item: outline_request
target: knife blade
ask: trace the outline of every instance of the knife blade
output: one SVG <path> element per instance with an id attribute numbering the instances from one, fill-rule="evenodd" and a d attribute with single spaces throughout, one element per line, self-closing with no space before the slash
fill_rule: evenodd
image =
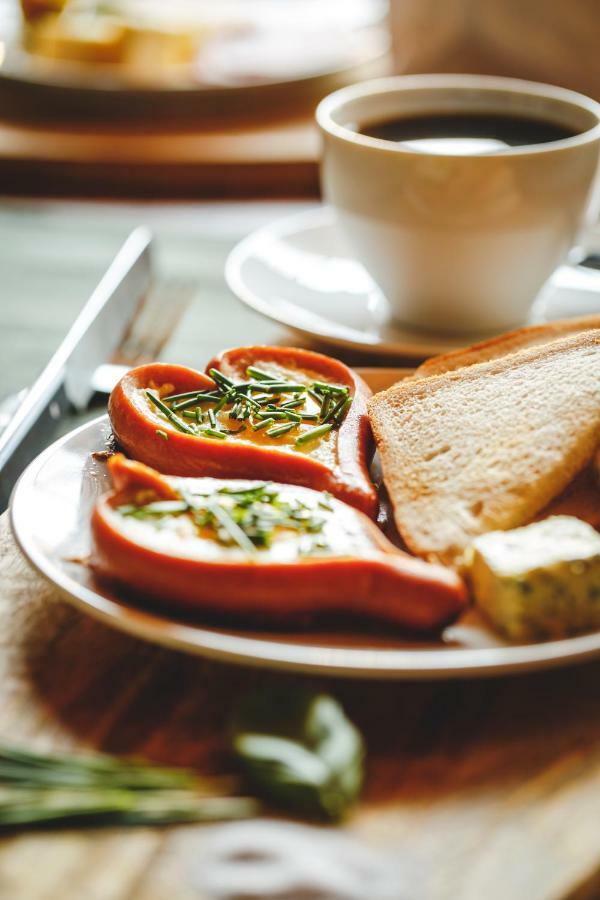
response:
<path id="1" fill-rule="evenodd" d="M 93 394 L 92 378 L 99 365 L 110 360 L 150 286 L 152 278 L 151 252 L 152 234 L 147 228 L 141 227 L 134 230 L 128 237 L 53 356 L 30 389 L 0 436 L 0 511 L 6 508 L 14 483 L 30 461 L 46 446 L 58 421 L 69 409 L 84 410 Z"/>

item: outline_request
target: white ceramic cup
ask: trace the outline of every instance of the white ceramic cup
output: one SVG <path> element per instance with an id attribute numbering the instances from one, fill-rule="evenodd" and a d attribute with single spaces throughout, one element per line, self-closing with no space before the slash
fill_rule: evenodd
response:
<path id="1" fill-rule="evenodd" d="M 561 88 L 514 79 L 471 75 L 416 75 L 378 79 L 344 88 L 323 99 L 315 113 L 324 140 L 321 173 L 324 197 L 336 210 L 339 223 L 354 253 L 386 295 L 394 318 L 417 327 L 449 332 L 501 330 L 524 322 L 537 293 L 571 248 L 588 212 L 600 151 L 600 104 L 587 97 Z M 574 136 L 552 142 L 494 150 L 481 155 L 434 154 L 359 133 L 360 127 L 396 117 L 453 112 L 498 113 L 540 119 L 561 124 L 576 132 Z"/>

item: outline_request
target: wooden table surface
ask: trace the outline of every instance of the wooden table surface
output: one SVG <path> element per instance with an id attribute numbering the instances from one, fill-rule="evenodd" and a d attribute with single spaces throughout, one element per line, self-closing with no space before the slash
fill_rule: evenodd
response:
<path id="1" fill-rule="evenodd" d="M 423 890 L 409 883 L 401 896 L 426 900 L 585 900 L 600 897 L 600 668 L 599 664 L 515 678 L 446 683 L 394 684 L 324 681 L 364 732 L 369 750 L 368 777 L 363 799 L 344 830 L 366 846 L 410 859 L 425 880 Z M 17 550 L 3 515 L 0 530 L 0 739 L 43 748 L 75 747 L 141 754 L 160 762 L 198 765 L 203 772 L 220 772 L 224 764 L 223 725 L 236 696 L 249 685 L 294 678 L 217 665 L 149 645 L 112 631 L 68 606 L 32 572 Z M 138 221 L 149 220 L 159 227 L 161 268 L 196 277 L 201 291 L 167 355 L 193 364 L 223 344 L 290 339 L 284 331 L 238 306 L 223 286 L 221 268 L 228 246 L 260 221 L 291 210 L 287 205 L 211 207 L 94 207 L 5 203 L 0 210 L 0 319 L 1 393 L 28 383 L 57 342 L 125 232 Z M 212 900 L 212 896 L 195 888 L 189 874 L 212 829 L 204 825 L 157 829 L 73 831 L 25 834 L 0 838 L 0 900 Z"/>

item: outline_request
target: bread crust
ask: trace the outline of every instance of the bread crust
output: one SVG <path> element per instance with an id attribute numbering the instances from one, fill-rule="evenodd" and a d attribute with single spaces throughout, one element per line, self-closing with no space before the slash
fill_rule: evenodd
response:
<path id="1" fill-rule="evenodd" d="M 502 357 L 529 347 L 539 346 L 568 336 L 589 330 L 600 329 L 600 314 L 554 321 L 550 323 L 528 326 L 496 336 L 468 347 L 430 358 L 420 365 L 415 372 L 415 378 L 428 377 L 482 362 Z"/>

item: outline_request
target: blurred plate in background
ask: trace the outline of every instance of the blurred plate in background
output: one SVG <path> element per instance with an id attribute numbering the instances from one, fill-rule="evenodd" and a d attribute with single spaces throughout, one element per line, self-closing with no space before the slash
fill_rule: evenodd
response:
<path id="1" fill-rule="evenodd" d="M 219 4 L 200 2 L 157 3 L 153 0 L 121 0 L 110 5 L 119 11 L 119 18 L 99 18 L 87 13 L 66 27 L 64 16 L 38 19 L 24 29 L 15 15 L 16 1 L 0 0 L 0 33 L 1 37 L 0 90 L 4 112 L 39 117 L 60 114 L 87 117 L 168 117 L 249 113 L 306 99 L 314 100 L 345 83 L 385 72 L 389 43 L 386 21 L 387 3 L 383 0 L 256 0 L 222 0 Z"/>

